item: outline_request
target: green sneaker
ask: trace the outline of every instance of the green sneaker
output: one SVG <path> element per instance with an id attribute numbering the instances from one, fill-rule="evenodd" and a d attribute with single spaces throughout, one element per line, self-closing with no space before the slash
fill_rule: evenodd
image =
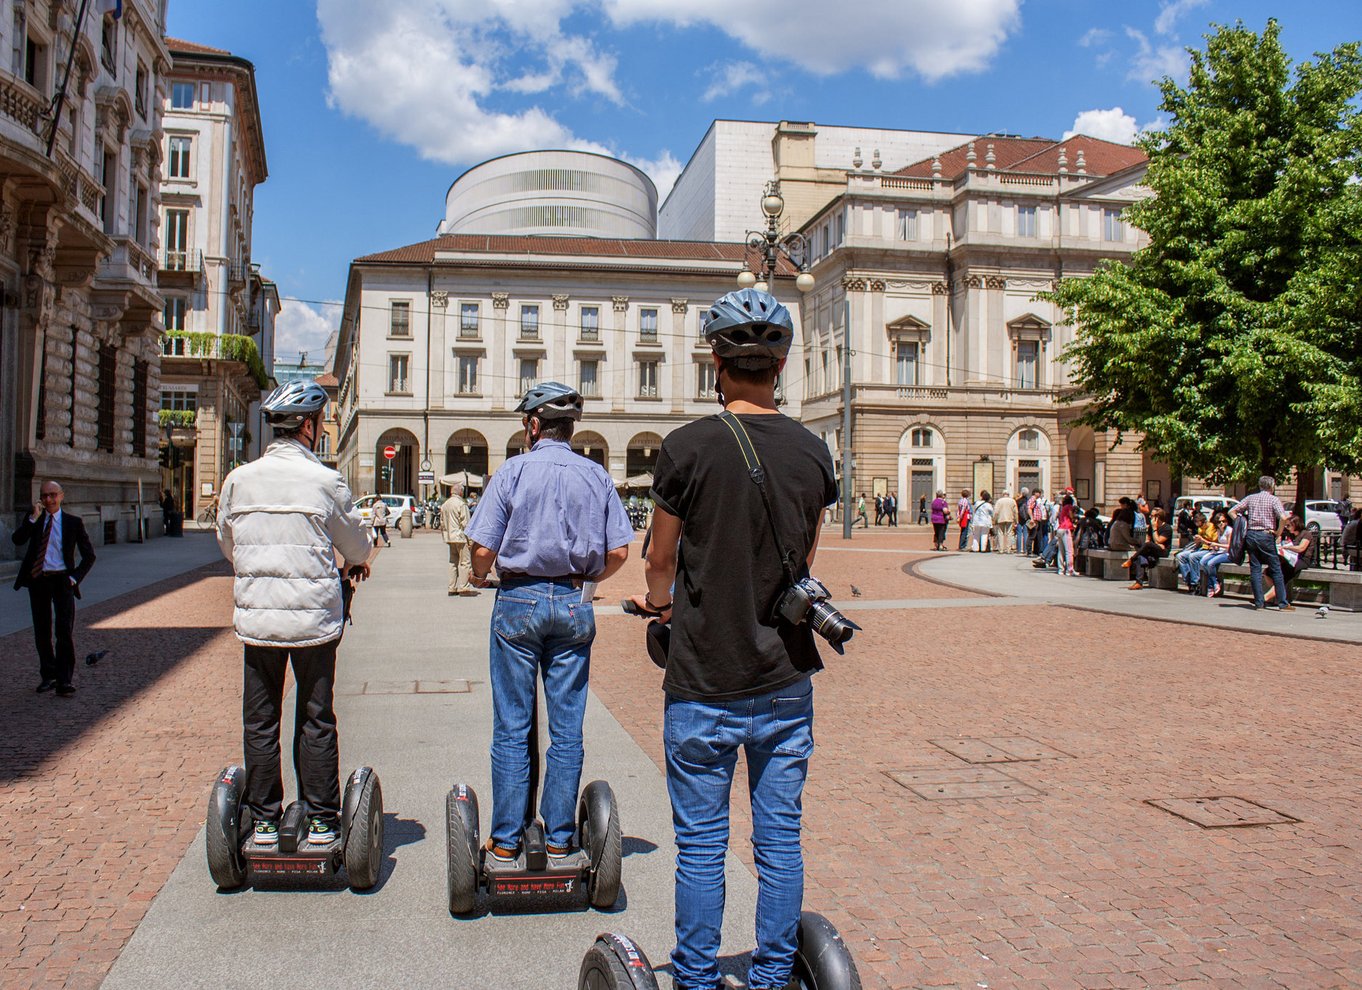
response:
<path id="1" fill-rule="evenodd" d="M 276 822 L 270 821 L 256 821 L 254 827 L 254 843 L 258 846 L 275 846 L 278 841 L 278 826 Z"/>
<path id="2" fill-rule="evenodd" d="M 338 833 L 331 823 L 319 817 L 314 816 L 310 820 L 307 840 L 309 844 L 318 845 L 330 844 L 338 839 Z"/>

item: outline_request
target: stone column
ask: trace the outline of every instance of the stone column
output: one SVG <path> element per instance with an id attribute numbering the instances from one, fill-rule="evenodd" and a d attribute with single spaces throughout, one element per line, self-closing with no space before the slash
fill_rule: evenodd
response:
<path id="1" fill-rule="evenodd" d="M 429 382 L 429 392 L 427 396 L 427 409 L 443 409 L 448 391 L 448 379 L 445 362 L 449 359 L 449 348 L 446 337 L 448 303 L 449 293 L 443 290 L 434 290 L 430 293 L 427 334 L 430 357 Z"/>

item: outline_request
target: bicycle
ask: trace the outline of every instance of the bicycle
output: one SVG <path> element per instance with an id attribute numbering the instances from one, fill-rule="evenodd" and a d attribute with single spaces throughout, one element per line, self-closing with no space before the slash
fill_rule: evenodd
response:
<path id="1" fill-rule="evenodd" d="M 216 525 L 217 517 L 219 506 L 219 498 L 215 495 L 212 499 L 197 516 L 197 522 L 202 525 Z"/>

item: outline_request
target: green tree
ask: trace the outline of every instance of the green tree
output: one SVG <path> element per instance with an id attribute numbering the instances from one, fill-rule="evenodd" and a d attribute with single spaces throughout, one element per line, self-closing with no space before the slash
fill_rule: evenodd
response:
<path id="1" fill-rule="evenodd" d="M 1321 463 L 1351 473 L 1362 468 L 1362 141 L 1358 105 L 1362 66 L 1357 43 L 1344 44 L 1294 68 L 1279 44 L 1279 25 L 1270 20 L 1261 36 L 1238 25 L 1207 34 L 1205 52 L 1193 50 L 1187 87 L 1165 77 L 1160 86 L 1168 127 L 1141 138 L 1149 163 L 1145 183 L 1154 195 L 1126 208 L 1125 218 L 1150 238 L 1128 263 L 1106 262 L 1087 279 L 1064 280 L 1047 298 L 1063 307 L 1077 334 L 1065 353 L 1077 392 L 1072 401 L 1091 403 L 1082 420 L 1095 428 L 1142 432 L 1144 449 L 1175 468 L 1221 484 L 1296 469 L 1301 480 Z"/>

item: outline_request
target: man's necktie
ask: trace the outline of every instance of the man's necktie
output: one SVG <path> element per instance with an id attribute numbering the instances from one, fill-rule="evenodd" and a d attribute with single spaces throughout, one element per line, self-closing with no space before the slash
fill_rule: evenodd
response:
<path id="1" fill-rule="evenodd" d="M 35 579 L 41 577 L 44 571 L 45 563 L 52 527 L 52 514 L 47 512 L 41 541 L 36 558 L 30 572 L 30 576 Z"/>

